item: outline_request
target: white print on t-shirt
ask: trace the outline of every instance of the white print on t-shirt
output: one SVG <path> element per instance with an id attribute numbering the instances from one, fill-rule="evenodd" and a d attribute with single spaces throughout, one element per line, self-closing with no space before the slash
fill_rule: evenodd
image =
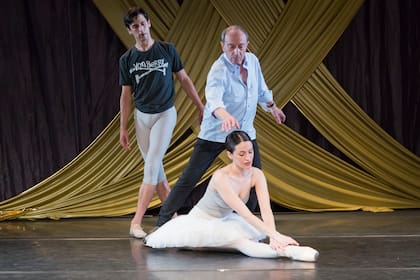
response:
<path id="1" fill-rule="evenodd" d="M 158 71 L 162 72 L 165 77 L 166 73 L 166 68 L 168 68 L 168 64 L 167 62 L 165 63 L 164 59 L 158 59 L 152 62 L 148 61 L 144 61 L 140 62 L 134 64 L 132 68 L 129 70 L 130 74 L 134 72 L 135 71 L 144 71 L 141 75 L 136 74 L 135 76 L 137 85 L 139 83 L 140 79 L 154 71 Z"/>

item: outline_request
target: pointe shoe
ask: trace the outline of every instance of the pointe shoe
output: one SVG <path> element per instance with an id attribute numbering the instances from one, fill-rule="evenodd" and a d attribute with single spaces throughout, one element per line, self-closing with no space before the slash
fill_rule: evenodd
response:
<path id="1" fill-rule="evenodd" d="M 133 237 L 141 239 L 145 237 L 146 235 L 146 231 L 145 233 L 139 224 L 131 224 L 129 232 L 129 235 Z"/>
<path id="2" fill-rule="evenodd" d="M 319 256 L 319 252 L 316 250 L 310 247 L 304 246 L 290 246 L 292 245 L 285 247 L 284 252 L 285 256 L 298 261 L 315 262 Z"/>

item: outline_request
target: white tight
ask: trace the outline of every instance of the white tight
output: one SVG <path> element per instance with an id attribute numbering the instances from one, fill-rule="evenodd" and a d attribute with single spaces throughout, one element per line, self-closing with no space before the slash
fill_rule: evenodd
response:
<path id="1" fill-rule="evenodd" d="M 319 253 L 318 251 L 310 247 L 304 246 L 286 246 L 286 248 L 280 252 L 273 249 L 267 244 L 258 242 L 243 238 L 243 239 L 238 240 L 231 244 L 230 248 L 235 249 L 246 255 L 251 257 L 262 258 L 270 258 L 287 257 L 294 260 L 303 261 L 308 261 L 312 262 L 317 260 Z"/>
<path id="2" fill-rule="evenodd" d="M 173 131 L 176 123 L 177 115 L 175 107 L 172 107 L 164 112 L 153 114 L 147 114 L 135 109 L 134 120 L 135 118 L 136 135 L 137 143 L 144 160 L 144 172 L 143 183 L 146 184 L 156 185 L 166 179 L 163 166 L 163 158 L 170 143 Z"/>
<path id="3" fill-rule="evenodd" d="M 244 238 L 236 241 L 230 246 L 228 247 L 235 249 L 248 256 L 258 258 L 276 258 L 280 257 L 279 253 L 275 250 L 271 248 L 268 244 L 251 240 Z"/>

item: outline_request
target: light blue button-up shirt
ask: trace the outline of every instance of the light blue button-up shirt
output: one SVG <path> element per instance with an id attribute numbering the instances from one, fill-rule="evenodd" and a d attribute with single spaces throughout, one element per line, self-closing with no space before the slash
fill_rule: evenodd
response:
<path id="1" fill-rule="evenodd" d="M 212 113 L 218 108 L 223 108 L 236 119 L 237 119 L 240 125 L 240 129 L 248 133 L 253 141 L 256 137 L 256 132 L 253 122 L 256 114 L 258 102 L 266 110 L 265 104 L 273 101 L 272 91 L 268 89 L 263 76 L 258 58 L 254 54 L 247 52 L 245 55 L 244 67 L 248 72 L 247 84 L 242 81 L 240 73 L 240 66 L 231 63 L 225 54 L 222 54 L 215 62 L 208 73 L 205 91 L 206 103 L 200 132 L 197 138 L 210 141 L 224 143 L 228 132 L 221 131 L 222 121 L 216 118 Z"/>

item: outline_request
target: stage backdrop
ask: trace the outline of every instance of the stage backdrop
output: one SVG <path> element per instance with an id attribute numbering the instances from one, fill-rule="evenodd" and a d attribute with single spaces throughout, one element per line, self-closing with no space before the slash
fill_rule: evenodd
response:
<path id="1" fill-rule="evenodd" d="M 416 1 L 368 1 L 364 6 L 361 0 L 324 1 L 289 0 L 285 6 L 279 1 L 224 1 L 218 0 L 188 1 L 129 1 L 95 0 L 94 4 L 126 48 L 133 44 L 121 21 L 129 5 L 138 4 L 148 9 L 152 22 L 153 34 L 156 38 L 174 42 L 201 96 L 203 96 L 206 74 L 212 63 L 220 53 L 219 42 L 220 32 L 229 24 L 241 24 L 249 31 L 251 43 L 249 47 L 260 59 L 267 83 L 273 90 L 277 104 L 284 107 L 289 117 L 286 125 L 277 126 L 268 114 L 259 110 L 256 123 L 264 170 L 267 175 L 272 201 L 289 209 L 312 211 L 350 210 L 388 211 L 400 208 L 418 208 L 420 204 L 420 168 L 418 134 L 418 81 L 411 82 L 418 72 L 418 55 L 415 50 L 419 29 L 411 27 L 402 15 L 415 15 Z M 52 175 L 29 189 L 0 203 L 3 218 L 17 218 L 27 219 L 126 215 L 134 212 L 143 166 L 138 150 L 125 154 L 118 145 L 119 119 L 118 113 L 105 129 L 69 163 Z M 25 47 L 17 55 L 23 55 L 21 71 L 29 69 L 28 78 L 44 92 L 53 89 L 56 95 L 41 99 L 46 110 L 52 105 L 61 106 L 69 101 L 75 107 L 85 102 L 92 102 L 90 97 L 77 95 L 85 88 L 73 79 L 89 80 L 93 72 L 109 69 L 102 81 L 87 82 L 94 89 L 117 79 L 117 51 L 108 57 L 94 53 L 103 38 L 95 39 L 102 27 L 92 31 L 89 19 L 95 14 L 90 4 L 74 1 L 58 3 L 51 1 L 52 11 L 61 11 L 62 5 L 77 6 L 77 23 L 83 27 L 72 24 L 73 17 L 65 13 L 52 18 L 47 26 L 61 23 L 65 28 L 82 30 L 80 37 L 69 37 L 67 44 L 60 48 L 48 33 L 40 34 L 33 31 L 38 26 L 29 26 L 25 43 L 41 35 L 46 43 L 41 51 L 35 42 L 35 51 L 48 54 L 58 50 L 63 55 L 72 54 L 68 63 L 58 65 L 49 55 L 31 64 L 25 59 L 31 52 Z M 188 160 L 198 132 L 197 114 L 177 83 L 176 106 L 178 110 L 178 121 L 170 149 L 164 160 L 169 181 L 172 186 Z M 64 71 L 72 77 L 72 98 L 56 102 L 66 84 L 59 87 L 47 88 L 39 80 L 62 79 L 66 82 Z M 75 126 L 65 132 L 66 138 L 78 136 L 79 125 L 89 123 L 97 114 L 89 110 L 90 116 L 75 115 L 72 120 L 60 121 L 58 126 Z M 45 121 L 41 122 L 35 117 L 29 125 L 31 130 L 55 135 L 54 128 L 49 127 L 52 116 L 45 113 Z M 18 18 L 14 24 L 21 24 L 20 20 L 33 20 L 33 14 L 42 13 L 37 5 L 23 0 L 23 19 Z M 2 165 L 13 171 L 14 167 L 9 154 L 3 157 L 3 141 L 16 133 L 9 125 L 8 133 L 2 133 Z M 48 143 L 37 142 L 47 158 L 58 157 L 53 153 L 68 147 L 55 141 L 55 151 L 50 150 Z M 337 53 L 325 60 L 345 82 L 341 86 L 322 62 L 337 42 Z M 71 47 L 87 43 L 96 47 L 84 57 Z M 359 20 L 352 27 L 354 32 L 337 41 L 359 11 Z M 118 96 L 113 87 L 111 92 L 101 91 L 112 100 L 109 106 L 118 107 Z M 226 158 L 222 155 L 202 179 L 207 179 L 214 170 L 225 164 Z M 29 110 L 38 99 L 32 96 L 26 101 L 30 117 L 41 113 Z M 32 90 L 22 81 L 20 90 L 31 96 Z M 155 197 L 149 207 L 157 207 L 161 202 Z M 108 44 L 108 48 L 121 50 L 118 44 Z M 379 23 L 365 22 L 372 18 L 379 19 Z M 412 31 L 405 36 L 400 33 L 402 29 Z M 102 67 L 104 63 L 111 64 L 115 68 Z M 131 134 L 134 142 L 134 129 L 131 122 Z M 412 67 L 413 73 L 408 73 L 405 67 Z M 347 90 L 353 90 L 353 97 L 347 94 Z M 22 148 L 15 142 L 14 150 Z M 44 63 L 54 67 L 43 68 Z M 31 77 L 35 72 L 39 79 Z M 354 51 L 361 46 L 363 51 Z"/>

